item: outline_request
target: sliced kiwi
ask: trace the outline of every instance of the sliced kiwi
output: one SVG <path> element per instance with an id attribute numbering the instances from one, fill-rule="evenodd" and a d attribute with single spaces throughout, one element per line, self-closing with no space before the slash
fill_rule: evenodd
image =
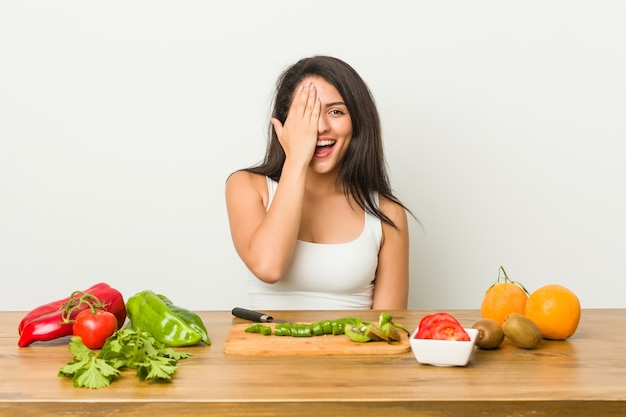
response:
<path id="1" fill-rule="evenodd" d="M 390 322 L 391 323 L 386 323 L 382 325 L 382 330 L 388 337 L 390 342 L 399 341 L 401 341 L 401 336 L 399 332 L 394 324 Z"/>
<path id="2" fill-rule="evenodd" d="M 371 340 L 376 341 L 389 341 L 389 336 L 385 334 L 382 330 L 375 326 L 372 325 L 368 327 L 366 334 Z"/>
<path id="3" fill-rule="evenodd" d="M 505 336 L 502 328 L 498 322 L 492 319 L 486 318 L 482 318 L 473 324 L 471 328 L 478 329 L 478 334 L 475 343 L 478 348 L 490 350 L 498 348 L 502 343 Z"/>
<path id="4" fill-rule="evenodd" d="M 367 334 L 370 326 L 365 323 L 357 323 L 353 324 L 351 323 L 346 323 L 344 330 L 345 334 L 347 335 L 349 339 L 355 342 L 359 342 L 363 343 L 372 340 Z"/>
<path id="5" fill-rule="evenodd" d="M 397 330 L 391 323 L 386 323 L 381 326 L 383 327 L 378 327 L 372 324 L 369 325 L 365 334 L 373 341 L 385 341 L 390 343 L 402 340 L 400 334 Z"/>

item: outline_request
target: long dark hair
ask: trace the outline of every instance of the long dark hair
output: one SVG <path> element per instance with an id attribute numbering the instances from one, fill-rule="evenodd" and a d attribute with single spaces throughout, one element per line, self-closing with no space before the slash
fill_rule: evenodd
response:
<path id="1" fill-rule="evenodd" d="M 305 78 L 312 76 L 319 76 L 335 87 L 343 98 L 352 121 L 352 138 L 348 149 L 339 167 L 339 179 L 343 184 L 345 196 L 353 198 L 359 207 L 391 226 L 396 227 L 393 221 L 381 211 L 371 195 L 373 191 L 398 204 L 411 213 L 393 194 L 389 182 L 384 155 L 380 118 L 372 95 L 369 88 L 360 76 L 350 65 L 339 59 L 327 56 L 315 56 L 302 59 L 285 70 L 277 80 L 271 116 L 285 123 L 296 86 Z M 286 155 L 270 122 L 268 134 L 268 143 L 264 160 L 257 165 L 244 170 L 267 176 L 276 181 L 280 179 Z"/>

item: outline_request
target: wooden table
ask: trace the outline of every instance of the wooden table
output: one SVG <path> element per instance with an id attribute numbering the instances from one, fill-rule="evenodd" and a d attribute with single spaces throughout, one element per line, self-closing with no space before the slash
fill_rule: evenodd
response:
<path id="1" fill-rule="evenodd" d="M 58 369 L 71 359 L 67 346 L 67 339 L 35 344 L 25 348 L 17 347 L 17 325 L 24 312 L 0 312 L 0 416 L 166 416 L 343 416 L 534 416 L 557 415 L 580 416 L 626 416 L 626 309 L 595 309 L 583 311 L 578 332 L 567 341 L 544 341 L 538 350 L 521 350 L 506 341 L 500 349 L 492 351 L 476 349 L 467 367 L 438 367 L 418 364 L 411 352 L 384 356 L 348 356 L 262 357 L 225 355 L 223 346 L 233 323 L 245 322 L 231 316 L 229 311 L 200 312 L 209 330 L 213 345 L 187 348 L 195 356 L 181 361 L 174 379 L 168 383 L 151 383 L 136 380 L 132 369 L 125 372 L 107 388 L 96 390 L 73 387 L 70 379 L 57 376 Z M 273 312 L 277 315 L 301 323 L 346 316 L 345 312 Z M 412 329 L 428 311 L 392 311 L 396 321 Z M 450 311 L 467 327 L 480 317 L 477 310 Z M 358 314 L 366 320 L 376 320 L 379 312 L 365 311 Z"/>

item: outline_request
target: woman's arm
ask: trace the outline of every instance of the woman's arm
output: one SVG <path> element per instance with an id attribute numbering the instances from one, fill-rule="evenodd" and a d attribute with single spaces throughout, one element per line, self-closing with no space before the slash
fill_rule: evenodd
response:
<path id="1" fill-rule="evenodd" d="M 236 251 L 252 273 L 264 282 L 275 283 L 281 278 L 293 253 L 300 225 L 307 169 L 313 155 L 316 143 L 320 105 L 314 88 L 301 87 L 296 94 L 284 126 L 277 120 L 271 120 L 286 156 L 279 185 L 269 210 L 266 210 L 267 203 L 264 199 L 267 187 L 265 177 L 244 171 L 235 172 L 226 183 L 226 202 L 229 219 L 231 234 Z"/>
<path id="2" fill-rule="evenodd" d="M 383 242 L 379 253 L 378 266 L 376 274 L 372 309 L 383 310 L 406 309 L 408 301 L 409 281 L 409 237 L 406 211 L 399 205 L 389 200 L 381 198 L 380 206 L 382 211 L 396 224 L 397 229 L 383 222 Z"/>
<path id="3" fill-rule="evenodd" d="M 301 206 L 302 199 L 297 191 L 298 185 L 296 180 L 291 186 L 282 181 L 276 194 L 270 210 L 266 211 L 266 199 L 267 192 L 262 189 L 267 189 L 266 180 L 264 176 L 243 171 L 232 174 L 226 185 L 226 202 L 232 239 L 236 250 L 243 261 L 253 274 L 263 281 L 270 283 L 278 281 L 282 275 L 291 256 L 296 242 L 300 220 Z M 293 189 L 291 196 L 287 195 L 288 188 Z"/>

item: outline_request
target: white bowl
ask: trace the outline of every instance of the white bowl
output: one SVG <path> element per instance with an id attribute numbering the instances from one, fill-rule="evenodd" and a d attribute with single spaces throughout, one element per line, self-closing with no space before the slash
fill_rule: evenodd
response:
<path id="1" fill-rule="evenodd" d="M 419 363 L 440 366 L 464 366 L 468 363 L 475 346 L 475 341 L 479 330 L 471 328 L 464 328 L 470 337 L 470 341 L 457 341 L 424 339 L 415 339 L 418 329 L 411 335 L 410 341 L 412 350 L 416 358 Z"/>

